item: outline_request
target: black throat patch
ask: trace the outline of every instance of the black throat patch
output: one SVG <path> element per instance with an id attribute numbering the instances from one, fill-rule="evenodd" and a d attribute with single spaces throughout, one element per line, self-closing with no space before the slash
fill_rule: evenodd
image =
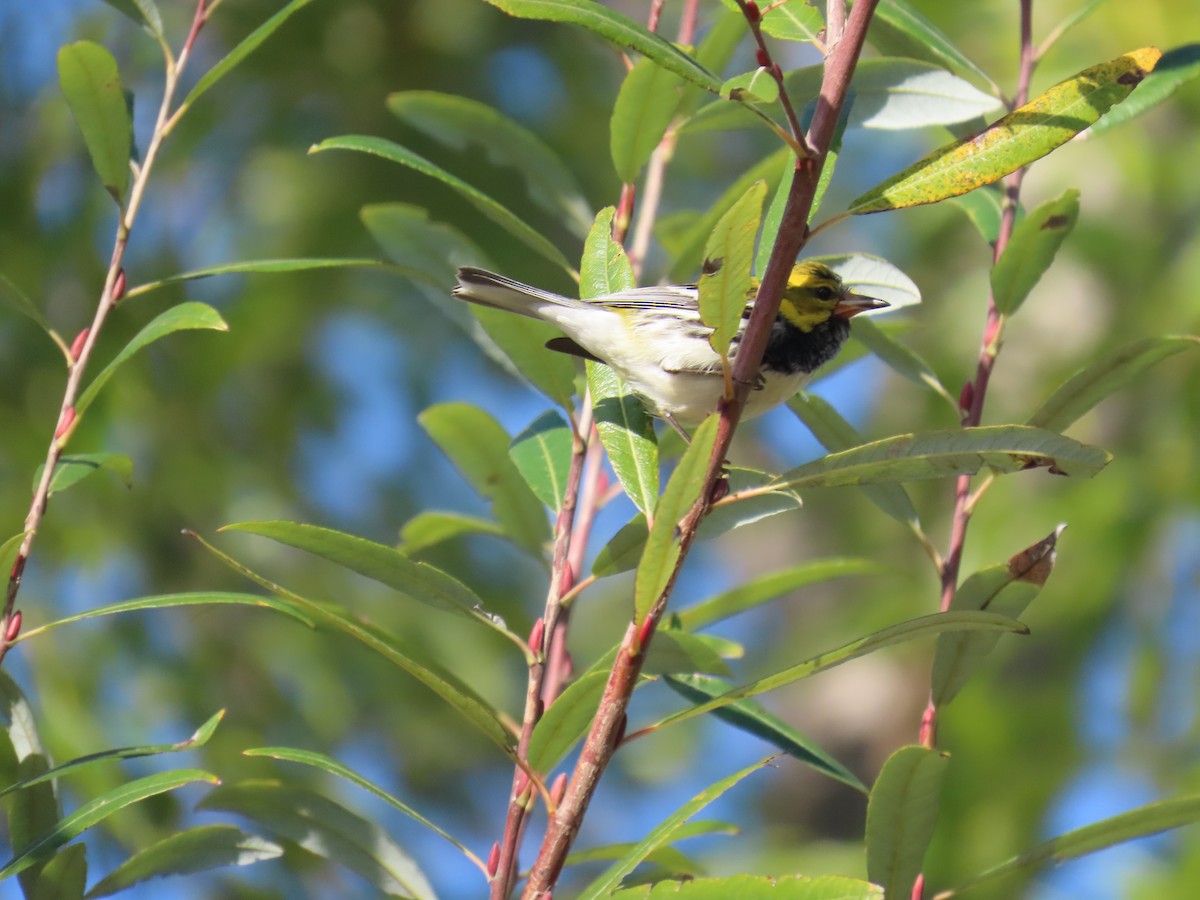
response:
<path id="1" fill-rule="evenodd" d="M 806 333 L 780 316 L 774 321 L 764 355 L 763 364 L 767 369 L 791 375 L 799 373 L 811 373 L 835 356 L 850 334 L 850 323 L 847 319 L 832 317 Z"/>

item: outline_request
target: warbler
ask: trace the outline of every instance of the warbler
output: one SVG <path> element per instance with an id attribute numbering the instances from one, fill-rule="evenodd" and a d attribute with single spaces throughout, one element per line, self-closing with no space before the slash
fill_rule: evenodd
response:
<path id="1" fill-rule="evenodd" d="M 566 335 L 547 342 L 547 348 L 608 364 L 646 403 L 651 411 L 676 427 L 697 424 L 714 410 L 725 389 L 721 360 L 708 341 L 713 330 L 699 320 L 697 285 L 676 285 L 636 288 L 587 300 L 571 299 L 479 268 L 459 267 L 453 297 L 550 322 Z M 884 301 L 851 293 L 832 269 L 820 263 L 805 260 L 793 266 L 776 320 L 773 324 L 759 373 L 742 418 L 757 416 L 790 399 L 817 368 L 834 357 L 850 334 L 850 317 L 890 305 Z M 754 280 L 730 354 L 734 358 L 751 311 L 758 282 Z"/>

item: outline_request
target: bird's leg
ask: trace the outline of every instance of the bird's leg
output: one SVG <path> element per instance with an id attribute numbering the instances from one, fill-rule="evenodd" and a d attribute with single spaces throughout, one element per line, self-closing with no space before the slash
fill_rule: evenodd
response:
<path id="1" fill-rule="evenodd" d="M 750 389 L 756 391 L 761 390 L 765 387 L 766 379 L 761 371 L 755 375 L 753 379 L 748 381 L 740 379 L 736 379 L 737 383 L 748 385 Z"/>
<path id="2" fill-rule="evenodd" d="M 690 446 L 691 440 L 689 436 L 686 432 L 670 413 L 663 411 L 658 414 L 682 437 L 686 445 Z"/>

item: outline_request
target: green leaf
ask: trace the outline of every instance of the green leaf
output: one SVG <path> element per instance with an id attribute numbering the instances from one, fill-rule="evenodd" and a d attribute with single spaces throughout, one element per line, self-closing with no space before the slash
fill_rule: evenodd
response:
<path id="1" fill-rule="evenodd" d="M 914 383 L 931 389 L 938 396 L 949 404 L 951 409 L 957 414 L 958 403 L 942 384 L 928 363 L 912 349 L 887 333 L 867 317 L 858 317 L 859 321 L 853 324 L 852 337 L 861 343 L 873 354 L 898 374 Z"/>
<path id="2" fill-rule="evenodd" d="M 655 850 L 671 842 L 676 832 L 693 816 L 751 774 L 758 771 L 770 762 L 770 757 L 735 773 L 706 788 L 661 822 L 625 856 L 583 890 L 577 900 L 596 900 L 601 897 L 606 897 L 620 885 L 621 881 Z"/>
<path id="3" fill-rule="evenodd" d="M 996 184 L 976 189 L 960 196 L 950 198 L 949 202 L 962 210 L 976 227 L 980 234 L 989 245 L 994 245 L 998 238 L 1004 197 L 1002 190 Z"/>
<path id="4" fill-rule="evenodd" d="M 47 832 L 21 848 L 16 854 L 0 871 L 1 881 L 51 857 L 57 849 L 67 844 L 81 833 L 103 821 L 114 813 L 142 800 L 197 782 L 219 784 L 219 778 L 202 770 L 186 769 L 156 774 L 129 782 L 82 805 L 74 812 L 62 818 Z"/>
<path id="5" fill-rule="evenodd" d="M 635 621 L 641 623 L 669 584 L 681 553 L 678 533 L 678 524 L 697 500 L 703 486 L 709 460 L 716 440 L 719 417 L 714 414 L 706 418 L 695 430 L 691 443 L 676 468 L 655 508 L 653 520 L 636 574 L 634 595 Z"/>
<path id="6" fill-rule="evenodd" d="M 509 456 L 528 485 L 542 502 L 556 512 L 560 512 L 567 485 L 575 435 L 565 419 L 558 412 L 548 411 L 540 416 L 515 438 L 509 448 Z"/>
<path id="7" fill-rule="evenodd" d="M 791 159 L 784 159 L 782 173 L 768 208 L 763 218 L 760 238 L 754 262 L 754 271 L 760 278 L 765 272 L 777 238 L 787 200 L 790 193 L 796 167 Z M 823 177 L 827 167 L 831 168 L 828 157 L 822 172 Z"/>
<path id="8" fill-rule="evenodd" d="M 714 710 L 713 715 L 739 729 L 771 743 L 787 754 L 803 762 L 820 772 L 865 794 L 868 790 L 857 777 L 816 743 L 753 700 L 746 699 Z M 703 703 L 713 699 L 728 689 L 729 685 L 718 679 L 700 675 L 666 676 L 665 683 L 692 703 Z"/>
<path id="9" fill-rule="evenodd" d="M 1047 537 L 1010 558 L 1007 564 L 992 567 L 974 573 L 959 586 L 955 594 L 952 609 L 961 610 L 975 609 L 986 610 L 1015 618 L 1019 617 L 1041 590 L 1053 569 L 1058 538 L 1065 526 L 1060 526 Z M 998 642 L 1000 635 L 980 633 L 942 634 L 938 639 L 932 674 L 931 700 L 940 708 L 950 703 Z"/>
<path id="10" fill-rule="evenodd" d="M 697 635 L 671 628 L 659 628 L 655 634 L 655 638 L 648 651 L 643 670 L 648 675 L 714 675 L 732 678 L 732 672 L 721 657 L 721 652 L 730 646 L 722 639 L 707 635 Z"/>
<path id="11" fill-rule="evenodd" d="M 866 559 L 844 558 L 832 558 L 807 562 L 757 577 L 673 615 L 673 621 L 681 628 L 688 631 L 696 631 L 754 608 L 805 586 L 847 576 L 879 574 L 888 570 L 882 564 Z"/>
<path id="12" fill-rule="evenodd" d="M 591 571 L 597 578 L 605 577 L 634 569 L 638 564 L 643 552 L 648 534 L 648 529 L 644 513 L 639 513 L 616 533 L 598 553 Z"/>
<path id="13" fill-rule="evenodd" d="M 649 854 L 644 862 L 657 870 L 656 874 L 664 871 L 673 874 L 692 874 L 702 872 L 702 867 L 673 846 L 664 846 Z M 636 846 L 632 841 L 598 846 L 570 852 L 564 863 L 564 868 L 595 862 L 605 862 L 619 859 L 627 855 Z M 711 820 L 702 820 L 688 823 L 677 831 L 673 839 L 676 843 L 687 838 L 703 835 L 736 835 L 740 830 L 733 824 Z"/>
<path id="14" fill-rule="evenodd" d="M 830 404 L 818 395 L 801 390 L 788 402 L 788 406 L 801 420 L 826 450 L 836 453 L 861 445 L 864 441 L 858 431 Z M 881 483 L 860 485 L 861 490 L 868 499 L 890 517 L 916 532 L 922 529 L 919 516 L 906 489 L 900 484 Z"/>
<path id="15" fill-rule="evenodd" d="M 881 0 L 872 19 L 868 40 L 881 52 L 893 56 L 912 56 L 938 63 L 962 74 L 974 77 L 988 85 L 993 93 L 999 95 L 1000 89 L 982 69 L 954 45 L 946 35 L 905 0 Z"/>
<path id="16" fill-rule="evenodd" d="M 540 556 L 550 533 L 545 509 L 527 485 L 508 455 L 509 437 L 496 420 L 482 410 L 465 403 L 455 402 L 436 405 L 425 410 L 418 418 L 421 425 L 469 483 L 491 504 L 493 513 L 510 538 L 536 556 Z"/>
<path id="17" fill-rule="evenodd" d="M 763 32 L 772 37 L 801 42 L 814 42 L 826 26 L 820 11 L 808 0 L 784 0 L 784 2 L 771 4 L 762 16 L 761 25 Z"/>
<path id="18" fill-rule="evenodd" d="M 360 219 L 390 260 L 409 278 L 436 290 L 434 306 L 469 332 L 479 332 L 478 326 L 468 313 L 469 305 L 447 303 L 446 298 L 458 266 L 466 264 L 487 268 L 490 262 L 479 248 L 456 228 L 443 222 L 431 220 L 428 210 L 414 205 L 396 202 L 367 204 L 360 211 Z"/>
<path id="19" fill-rule="evenodd" d="M 1091 477 L 1109 463 L 1111 455 L 1102 450 L 1082 444 L 1052 432 L 1027 426 L 986 426 L 891 437 L 827 456 L 778 476 L 779 485 L 792 488 L 819 487 L 896 482 L 972 474 L 985 466 L 1000 474 L 1047 466 L 1053 473 Z"/>
<path id="20" fill-rule="evenodd" d="M 562 219 L 579 238 L 585 236 L 591 223 L 590 208 L 571 169 L 534 133 L 486 104 L 464 97 L 432 91 L 411 90 L 393 93 L 387 97 L 387 108 L 404 122 L 439 141 L 460 151 L 473 147 L 481 148 L 489 162 L 500 168 L 514 169 L 522 176 L 530 199 L 545 211 Z"/>
<path id="21" fill-rule="evenodd" d="M 116 370 L 138 352 L 150 344 L 172 333 L 185 330 L 205 330 L 228 331 L 228 326 L 217 312 L 210 306 L 197 302 L 185 302 L 169 309 L 160 314 L 143 328 L 92 381 L 77 400 L 75 408 L 77 418 L 81 417 Z"/>
<path id="22" fill-rule="evenodd" d="M 387 586 L 410 599 L 482 624 L 506 634 L 511 634 L 494 616 L 484 611 L 482 600 L 468 587 L 450 575 L 428 564 L 411 560 L 397 549 L 337 531 L 311 525 L 282 521 L 241 522 L 224 526 L 220 531 L 237 531 L 264 537 L 315 555 Z"/>
<path id="23" fill-rule="evenodd" d="M 324 754 L 311 751 L 285 747 L 265 747 L 244 750 L 243 755 L 250 757 L 267 757 L 314 767 L 350 782 L 382 799 L 397 810 L 435 833 L 453 845 L 482 870 L 485 868 L 482 862 L 461 842 L 429 820 L 406 803 L 340 762 Z"/>
<path id="24" fill-rule="evenodd" d="M 1055 391 L 1029 419 L 1028 424 L 1054 431 L 1063 431 L 1108 396 L 1128 384 L 1143 371 L 1163 359 L 1187 349 L 1200 345 L 1200 336 L 1179 335 L 1167 335 L 1142 340 L 1116 350 L 1076 374 Z"/>
<path id="25" fill-rule="evenodd" d="M 778 82 L 767 68 L 760 67 L 749 72 L 730 78 L 721 85 L 721 97 L 738 101 L 765 104 L 771 104 L 777 101 L 779 96 Z"/>
<path id="26" fill-rule="evenodd" d="M 278 837 L 291 841 L 320 857 L 357 873 L 382 895 L 433 900 L 435 895 L 425 875 L 405 851 L 391 839 L 383 829 L 324 796 L 305 788 L 284 785 L 278 782 L 263 780 L 221 785 L 209 793 L 198 805 L 199 809 L 230 812 L 247 817 Z"/>
<path id="27" fill-rule="evenodd" d="M 708 340 L 718 355 L 727 360 L 730 345 L 741 323 L 749 295 L 754 291 L 751 275 L 755 242 L 761 218 L 766 186 L 765 181 L 756 181 L 730 208 L 720 219 L 705 245 L 704 273 L 698 283 L 700 319 L 713 330 Z"/>
<path id="28" fill-rule="evenodd" d="M 606 669 L 596 669 L 584 673 L 567 687 L 546 709 L 544 714 L 535 726 L 530 739 L 527 760 L 534 771 L 545 774 L 552 771 L 587 731 L 595 715 L 609 675 Z"/>
<path id="29" fill-rule="evenodd" d="M 887 301 L 893 309 L 921 303 L 920 288 L 902 270 L 881 257 L 863 253 L 852 253 L 811 257 L 812 260 L 822 262 L 834 270 L 848 287 L 864 295 Z M 870 317 L 858 317 L 854 325 L 870 320 Z"/>
<path id="30" fill-rule="evenodd" d="M 1123 100 L 1154 67 L 1161 53 L 1153 48 L 1144 48 L 1079 72 L 993 124 L 980 133 L 945 146 L 851 201 L 848 213 L 863 214 L 938 202 L 992 183 L 1042 157 L 1094 124 L 1105 111 Z"/>
<path id="31" fill-rule="evenodd" d="M 100 452 L 88 454 L 64 454 L 58 461 L 49 488 L 51 494 L 63 491 L 89 476 L 103 470 L 108 470 L 118 477 L 127 487 L 132 487 L 133 463 L 129 457 L 122 454 Z M 35 472 L 33 481 L 34 491 L 40 482 L 45 466 L 40 464 Z"/>
<path id="32" fill-rule="evenodd" d="M 615 209 L 610 206 L 599 210 L 585 240 L 580 270 L 580 295 L 582 299 L 589 300 L 636 288 L 636 282 L 632 267 L 623 246 L 611 238 Z"/>
<path id="33" fill-rule="evenodd" d="M 856 67 L 854 77 L 854 104 L 848 117 L 851 126 L 888 130 L 900 130 L 962 123 L 996 112 L 1003 104 L 997 96 L 983 92 L 939 66 L 918 60 L 890 58 L 862 59 Z"/>
<path id="34" fill-rule="evenodd" d="M 116 760 L 129 759 L 194 749 L 205 745 L 210 740 L 224 716 L 226 711 L 221 710 L 210 718 L 187 739 L 175 743 L 119 748 L 86 755 L 49 769 L 35 776 L 12 783 L 0 790 L 0 798 L 15 791 L 22 791 L 40 783 L 59 779 L 95 764 Z"/>
<path id="35" fill-rule="evenodd" d="M 502 364 L 564 409 L 572 409 L 575 393 L 576 362 L 567 354 L 547 351 L 547 341 L 561 337 L 561 332 L 549 323 L 515 315 L 507 311 L 442 299 L 443 305 L 468 306 L 469 314 L 479 323 L 490 344 L 503 354 Z"/>
<path id="36" fill-rule="evenodd" d="M 767 876 L 747 875 L 735 875 L 721 878 L 696 878 L 685 881 L 666 880 L 615 891 L 610 896 L 624 900 L 728 900 L 733 897 L 742 900 L 883 900 L 883 894 L 879 888 L 864 881 L 838 876 L 811 877 L 800 875 Z"/>
<path id="37" fill-rule="evenodd" d="M 346 135 L 327 139 L 309 149 L 310 154 L 331 150 L 348 150 L 374 155 L 402 165 L 441 182 L 464 198 L 486 217 L 547 260 L 560 266 L 569 273 L 574 272 L 563 253 L 541 233 L 532 227 L 505 206 L 473 186 L 403 146 L 382 138 L 359 135 Z"/>
<path id="38" fill-rule="evenodd" d="M 461 536 L 473 534 L 483 534 L 504 538 L 504 530 L 493 521 L 455 513 L 435 511 L 419 512 L 401 528 L 401 545 L 398 549 L 405 554 L 411 556 L 438 544 Z"/>
<path id="39" fill-rule="evenodd" d="M 122 207 L 129 183 L 132 148 L 132 121 L 115 59 L 105 48 L 88 41 L 81 41 L 61 47 L 57 58 L 59 81 L 66 100 L 81 131 L 95 169 L 106 189 Z"/>
<path id="40" fill-rule="evenodd" d="M 1025 626 L 1013 619 L 987 612 L 969 611 L 940 613 L 906 621 L 879 631 L 781 671 L 725 692 L 706 702 L 670 715 L 651 727 L 658 729 L 690 719 L 696 716 L 775 689 L 892 645 L 955 630 L 986 630 L 1027 633 Z"/>
<path id="41" fill-rule="evenodd" d="M 153 0 L 105 0 L 106 3 L 124 14 L 139 25 L 145 27 L 152 35 L 161 40 L 164 35 L 161 15 Z"/>
<path id="42" fill-rule="evenodd" d="M 720 80 L 686 53 L 643 26 L 592 0 L 486 0 L 492 5 L 514 17 L 566 23 L 584 27 L 618 46 L 634 50 L 651 59 L 661 67 L 700 87 L 715 93 L 719 90 Z"/>
<path id="43" fill-rule="evenodd" d="M 201 77 L 180 105 L 177 117 L 192 106 L 195 102 L 217 82 L 248 57 L 294 14 L 309 4 L 313 0 L 291 0 L 288 3 L 245 38 L 224 57 Z"/>
<path id="44" fill-rule="evenodd" d="M 1137 91 L 1129 100 L 1109 110 L 1089 131 L 1089 137 L 1097 136 L 1122 123 L 1166 101 L 1184 84 L 1200 76 L 1200 42 L 1175 47 L 1165 53 Z"/>
<path id="45" fill-rule="evenodd" d="M 684 96 L 684 81 L 677 75 L 663 68 L 647 57 L 636 62 L 624 79 L 614 105 L 610 123 L 610 151 L 616 173 L 622 182 L 633 183 L 662 139 Z"/>
<path id="46" fill-rule="evenodd" d="M 86 895 L 89 899 L 109 896 L 156 878 L 199 873 L 228 866 L 245 866 L 282 856 L 285 849 L 279 844 L 229 825 L 209 825 L 191 828 L 171 835 L 132 855 L 92 888 Z"/>
<path id="47" fill-rule="evenodd" d="M 798 493 L 786 488 L 778 489 L 774 484 L 775 476 L 769 473 L 737 467 L 729 467 L 727 471 L 729 494 L 716 503 L 700 524 L 697 534 L 700 539 L 712 539 L 737 528 L 783 513 L 794 511 L 802 507 L 802 501 Z"/>
<path id="48" fill-rule="evenodd" d="M 171 276 L 136 286 L 125 293 L 125 302 L 136 296 L 146 294 L 170 285 L 226 274 L 277 273 L 296 272 L 330 268 L 359 267 L 379 268 L 383 265 L 378 259 L 360 258 L 298 258 L 294 259 L 269 259 L 245 261 L 221 264 Z"/>
<path id="49" fill-rule="evenodd" d="M 86 886 L 87 876 L 86 845 L 76 844 L 64 848 L 52 857 L 38 873 L 35 888 L 25 894 L 27 900 L 82 900 Z M 30 875 L 33 870 L 29 868 L 23 875 Z"/>
<path id="50" fill-rule="evenodd" d="M 1053 261 L 1064 240 L 1074 227 L 1079 211 L 1079 191 L 1071 189 L 1065 192 L 1060 198 L 1046 203 L 1031 212 L 1015 229 L 1001 256 L 991 271 L 991 286 L 997 308 L 1002 314 L 1011 315 L 1016 312 Z"/>
<path id="51" fill-rule="evenodd" d="M 36 323 L 48 334 L 54 337 L 54 331 L 41 311 L 17 285 L 4 275 L 0 273 L 0 302 L 7 306 L 24 315 Z"/>
<path id="52" fill-rule="evenodd" d="M 925 853 L 932 838 L 937 816 L 940 795 L 949 757 L 935 750 L 919 746 L 908 746 L 896 751 L 885 763 L 871 791 L 868 805 L 866 830 L 868 879 L 883 888 L 885 896 L 908 897 L 922 868 Z"/>
<path id="53" fill-rule="evenodd" d="M 26 533 L 22 532 L 10 537 L 0 544 L 0 570 L 5 571 L 10 571 L 13 564 L 19 551 L 19 547 L 23 543 Z"/>
<path id="54" fill-rule="evenodd" d="M 1192 795 L 1149 804 L 1077 829 L 1039 844 L 1030 850 L 978 875 L 953 889 L 938 894 L 935 900 L 946 900 L 959 894 L 971 887 L 990 882 L 1013 873 L 1031 870 L 1047 862 L 1060 863 L 1077 858 L 1123 843 L 1200 821 L 1200 795 Z"/>

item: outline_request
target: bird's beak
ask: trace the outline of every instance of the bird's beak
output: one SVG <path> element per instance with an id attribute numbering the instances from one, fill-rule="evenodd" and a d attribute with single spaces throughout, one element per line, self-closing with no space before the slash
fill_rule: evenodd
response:
<path id="1" fill-rule="evenodd" d="M 865 296 L 846 291 L 833 309 L 832 315 L 839 318 L 848 319 L 860 313 L 885 308 L 891 305 L 888 302 L 875 298 Z"/>

